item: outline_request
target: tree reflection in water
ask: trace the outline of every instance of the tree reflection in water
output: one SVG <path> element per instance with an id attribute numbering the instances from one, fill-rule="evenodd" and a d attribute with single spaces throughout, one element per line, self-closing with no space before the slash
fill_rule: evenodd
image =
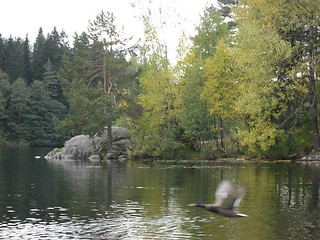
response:
<path id="1" fill-rule="evenodd" d="M 23 154 L 15 151 L 7 155 L 0 152 L 0 239 L 26 237 L 38 238 L 45 235 L 49 238 L 88 239 L 199 239 L 236 239 L 240 240 L 255 239 L 263 240 L 276 239 L 320 239 L 319 186 L 319 164 L 313 163 L 271 162 L 207 161 L 150 161 L 106 162 L 108 163 L 63 161 L 49 162 L 43 159 L 34 159 L 35 152 L 30 157 L 25 149 Z M 244 219 L 227 219 L 199 209 L 190 209 L 187 205 L 191 202 L 202 200 L 208 203 L 214 202 L 214 192 L 220 181 L 225 178 L 229 179 L 235 184 L 242 184 L 246 186 L 246 195 L 241 202 L 240 209 L 251 217 Z"/>

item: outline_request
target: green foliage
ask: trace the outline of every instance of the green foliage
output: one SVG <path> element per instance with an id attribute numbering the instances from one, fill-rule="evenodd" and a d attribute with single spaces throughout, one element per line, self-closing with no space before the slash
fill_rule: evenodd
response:
<path id="1" fill-rule="evenodd" d="M 236 61 L 233 57 L 230 48 L 229 50 L 225 43 L 223 39 L 218 42 L 216 53 L 213 58 L 208 58 L 206 62 L 204 70 L 207 78 L 202 91 L 202 96 L 208 101 L 210 106 L 209 111 L 211 115 L 217 115 L 224 119 L 233 119 L 235 116 L 235 111 L 234 106 L 239 97 L 238 83 L 238 79 L 241 78 L 241 71 L 237 65 Z"/>
<path id="2" fill-rule="evenodd" d="M 291 51 L 290 45 L 281 39 L 279 35 L 266 23 L 257 19 L 254 10 L 244 10 L 240 8 L 237 16 L 239 29 L 237 50 L 235 52 L 238 63 L 243 72 L 242 76 L 239 80 L 240 95 L 235 105 L 238 115 L 242 117 L 245 121 L 243 125 L 238 127 L 238 136 L 241 145 L 248 147 L 249 152 L 260 154 L 264 154 L 270 150 L 272 146 L 275 146 L 283 136 L 284 132 L 279 126 L 281 119 L 287 108 L 287 100 L 283 91 L 283 84 L 278 80 L 279 65 L 290 57 Z"/>
<path id="3" fill-rule="evenodd" d="M 138 145 L 137 150 L 144 154 L 146 152 L 156 156 L 161 155 L 166 151 L 164 145 L 169 141 L 173 143 L 172 148 L 174 145 L 173 135 L 171 131 L 174 124 L 175 109 L 174 106 L 175 95 L 174 80 L 172 74 L 169 70 L 157 70 L 154 68 L 149 68 L 139 80 L 141 85 L 142 91 L 138 97 L 139 99 L 139 103 L 143 109 L 141 118 L 137 121 L 138 127 L 138 132 L 137 141 Z M 142 149 L 138 149 L 140 145 Z"/>
<path id="4" fill-rule="evenodd" d="M 205 9 L 200 25 L 197 28 L 197 32 L 196 36 L 192 37 L 193 46 L 184 54 L 184 59 L 179 61 L 181 81 L 178 105 L 178 117 L 180 125 L 183 131 L 182 140 L 194 149 L 198 151 L 204 151 L 203 147 L 205 142 L 216 140 L 220 137 L 221 148 L 224 148 L 223 143 L 223 136 L 226 132 L 222 128 L 217 126 L 218 122 L 222 123 L 221 117 L 226 117 L 221 114 L 222 110 L 226 113 L 233 107 L 230 104 L 236 95 L 233 91 L 235 84 L 230 84 L 235 80 L 227 78 L 230 76 L 224 76 L 228 70 L 223 68 L 232 69 L 231 63 L 225 63 L 222 54 L 225 41 L 230 41 L 230 30 L 227 23 L 223 19 L 219 10 L 212 6 Z M 219 42 L 223 45 L 217 54 Z M 231 111 L 228 116 L 232 115 Z M 226 89 L 230 89 L 227 93 Z M 208 156 L 211 154 L 203 154 Z M 218 77 L 219 73 L 222 76 Z"/>
<path id="5" fill-rule="evenodd" d="M 24 77 L 28 70 L 26 65 L 25 59 L 31 57 L 24 54 L 28 54 L 28 49 L 26 49 L 28 40 L 26 37 L 26 41 L 23 41 L 19 38 L 15 39 L 11 37 L 8 39 L 2 39 L 0 35 L 0 69 L 6 73 L 8 74 L 9 80 L 11 82 L 20 77 Z"/>
<path id="6" fill-rule="evenodd" d="M 63 118 L 66 109 L 62 104 L 50 98 L 49 93 L 46 91 L 45 86 L 42 82 L 36 81 L 29 87 L 26 84 L 24 80 L 20 78 L 10 84 L 6 75 L 1 74 L 0 101 L 2 102 L 0 111 L 1 127 L 0 131 L 3 139 L 10 142 L 20 145 L 23 143 L 23 145 L 51 145 L 60 144 L 63 140 L 61 134 L 55 131 L 53 121 L 53 117 L 59 118 Z"/>
<path id="7" fill-rule="evenodd" d="M 270 0 L 219 0 L 219 8 L 210 6 L 204 10 L 194 37 L 183 36 L 179 44 L 177 64 L 173 69 L 167 57 L 167 47 L 159 38 L 150 18 L 144 18 L 145 35 L 138 54 L 132 54 L 134 50 L 116 26 L 115 17 L 111 12 L 101 12 L 89 25 L 88 31 L 74 37 L 72 48 L 67 45 L 65 32 L 58 33 L 55 27 L 46 37 L 41 27 L 31 52 L 28 39 L 0 38 L 0 143 L 13 142 L 35 145 L 60 143 L 63 137 L 54 127 L 70 137 L 79 134 L 94 134 L 115 122 L 130 129 L 134 135 L 133 155 L 172 158 L 195 151 L 204 158 L 234 156 L 241 151 L 249 156 L 277 159 L 302 155 L 319 145 L 318 117 L 317 112 L 320 60 L 319 56 L 320 40 L 318 14 L 320 5 L 311 0 L 301 1 Z"/>
<path id="8" fill-rule="evenodd" d="M 45 37 L 44 33 L 42 28 L 40 28 L 35 42 L 33 48 L 33 59 L 32 63 L 33 69 L 33 79 L 42 81 L 44 76 L 45 66 L 49 59 L 52 64 L 53 70 L 58 71 L 61 66 L 63 54 L 69 54 L 69 50 L 67 46 L 66 38 L 66 34 L 62 31 L 59 35 L 55 27 L 52 32 Z"/>
<path id="9" fill-rule="evenodd" d="M 53 66 L 50 60 L 48 59 L 47 63 L 44 66 L 44 72 L 43 83 L 45 84 L 46 90 L 47 91 L 49 92 L 51 98 L 56 100 L 58 101 L 62 101 L 63 103 L 64 98 L 63 96 L 62 89 L 61 85 L 56 73 L 53 68 Z"/>
<path id="10" fill-rule="evenodd" d="M 40 28 L 35 42 L 33 48 L 34 48 L 33 53 L 33 77 L 34 79 L 41 80 L 43 77 L 44 70 L 44 66 L 47 61 L 45 53 L 45 41 L 46 41 L 45 37 L 43 33 L 43 29 L 41 28 Z"/>
<path id="11" fill-rule="evenodd" d="M 32 83 L 32 79 L 33 75 L 31 63 L 31 55 L 29 41 L 28 37 L 26 37 L 24 42 L 23 45 L 23 60 L 24 72 L 22 77 L 24 78 L 27 83 L 27 85 L 30 85 Z"/>
<path id="12" fill-rule="evenodd" d="M 10 91 L 10 86 L 8 78 L 8 75 L 4 73 L 0 70 L 0 124 L 0 142 L 2 143 L 6 143 L 7 141 L 7 134 L 5 126 L 5 122 L 7 121 L 8 117 L 6 112 L 5 111 L 7 103 L 7 101 Z"/>
<path id="13" fill-rule="evenodd" d="M 177 117 L 179 121 L 179 125 L 183 132 L 181 138 L 182 141 L 192 148 L 199 151 L 202 146 L 202 142 L 211 139 L 213 134 L 211 127 L 212 123 L 212 118 L 209 114 L 209 107 L 207 103 L 201 96 L 201 91 L 204 85 L 205 77 L 203 72 L 201 69 L 203 65 L 203 60 L 196 58 L 195 51 L 191 51 L 184 60 L 185 66 L 182 73 L 181 87 L 180 85 L 179 88 L 177 103 Z"/>
<path id="14" fill-rule="evenodd" d="M 27 140 L 32 145 L 56 145 L 60 144 L 64 138 L 62 134 L 56 131 L 55 128 L 53 119 L 63 119 L 66 113 L 66 109 L 64 105 L 58 101 L 51 98 L 50 96 L 50 92 L 46 89 L 45 84 L 39 81 L 34 81 L 31 87 L 30 104 L 30 116 L 28 119 L 27 123 L 30 127 L 29 126 L 31 136 Z"/>
<path id="15" fill-rule="evenodd" d="M 100 131 L 102 126 L 103 128 L 106 124 L 106 121 L 103 109 L 104 109 L 105 105 L 105 97 L 102 91 L 102 85 L 97 84 L 94 86 L 87 87 L 81 80 L 74 80 L 65 93 L 69 108 L 67 117 L 58 123 L 58 129 L 66 133 L 69 137 L 80 134 L 88 134 L 92 135 Z"/>
<path id="16" fill-rule="evenodd" d="M 11 133 L 11 140 L 15 139 L 16 140 L 25 140 L 29 138 L 28 126 L 27 121 L 30 116 L 28 111 L 30 104 L 30 94 L 31 94 L 30 90 L 27 86 L 23 79 L 20 78 L 13 82 L 10 88 L 10 94 L 7 100 L 8 103 L 6 109 L 7 116 L 10 121 L 6 123 L 7 131 Z"/>
<path id="17" fill-rule="evenodd" d="M 125 104 L 122 97 L 128 93 L 128 86 L 131 86 L 132 69 L 128 68 L 128 63 L 125 58 L 125 54 L 128 49 L 125 45 L 127 40 L 122 37 L 116 26 L 114 16 L 111 12 L 101 12 L 89 25 L 89 33 L 84 33 L 75 36 L 71 58 L 65 56 L 63 59 L 63 66 L 60 70 L 58 76 L 63 85 L 63 91 L 67 101 L 69 109 L 67 118 L 57 123 L 59 128 L 70 136 L 77 134 L 94 134 L 103 130 L 106 125 L 110 125 L 118 116 L 119 104 Z"/>
<path id="18" fill-rule="evenodd" d="M 66 33 L 63 31 L 59 33 L 56 28 L 55 26 L 51 33 L 47 34 L 47 36 L 45 40 L 45 45 L 44 50 L 45 54 L 44 71 L 46 70 L 45 68 L 45 64 L 49 61 L 50 61 L 52 65 L 53 71 L 57 72 L 60 68 L 62 65 L 62 58 L 64 54 L 68 55 L 70 54 L 70 50 L 68 46 L 67 37 Z"/>
<path id="19" fill-rule="evenodd" d="M 173 74 L 173 72 L 169 67 L 169 63 L 166 57 L 166 47 L 158 39 L 154 29 L 147 21 L 145 24 L 145 42 L 141 50 L 142 52 L 142 61 L 144 69 L 139 79 L 139 81 L 141 88 L 141 92 L 137 97 L 139 104 L 142 108 L 142 116 L 138 119 L 135 132 L 137 131 L 136 145 L 134 154 L 143 155 L 148 155 L 153 157 L 166 155 L 167 157 L 172 154 L 179 144 L 175 140 L 176 136 L 175 119 L 176 112 L 175 105 L 175 101 L 177 93 L 177 81 Z"/>
<path id="20" fill-rule="evenodd" d="M 228 41 L 230 34 L 230 30 L 227 24 L 223 19 L 219 10 L 213 6 L 205 8 L 204 13 L 201 17 L 200 25 L 196 29 L 197 33 L 192 39 L 194 43 L 194 47 L 201 58 L 205 59 L 213 56 L 216 50 L 217 43 L 221 39 Z"/>
<path id="21" fill-rule="evenodd" d="M 58 79 L 62 82 L 64 95 L 68 104 L 68 116 L 61 121 L 57 121 L 58 128 L 70 137 L 81 133 L 88 134 L 93 134 L 98 131 L 97 127 L 101 124 L 101 126 L 105 126 L 106 122 L 104 119 L 103 108 L 105 100 L 102 93 L 102 85 L 97 82 L 92 82 L 88 85 L 88 80 L 94 69 L 91 59 L 92 59 L 92 53 L 90 53 L 90 47 L 88 34 L 84 33 L 75 37 L 73 50 L 73 57 L 64 56 L 63 61 L 63 65 L 58 74 Z"/>

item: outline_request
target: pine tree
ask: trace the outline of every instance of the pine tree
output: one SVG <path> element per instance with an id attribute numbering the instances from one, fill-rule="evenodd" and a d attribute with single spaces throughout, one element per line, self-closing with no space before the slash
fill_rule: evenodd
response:
<path id="1" fill-rule="evenodd" d="M 46 43 L 46 39 L 44 35 L 43 30 L 44 29 L 40 28 L 33 48 L 33 60 L 32 64 L 33 68 L 33 79 L 36 80 L 43 80 L 44 66 L 47 61 L 46 50 L 45 51 Z"/>
<path id="2" fill-rule="evenodd" d="M 50 60 L 48 59 L 47 63 L 44 66 L 45 71 L 44 72 L 43 83 L 45 84 L 45 88 L 46 90 L 49 94 L 51 98 L 57 100 L 61 102 L 63 102 L 63 97 L 62 90 L 58 77 L 56 76 L 56 72 L 54 71 L 53 66 Z"/>
<path id="3" fill-rule="evenodd" d="M 113 14 L 101 12 L 89 25 L 89 33 L 84 33 L 76 36 L 73 44 L 72 57 L 63 56 L 63 66 L 59 71 L 58 77 L 62 83 L 64 92 L 69 108 L 69 114 L 66 120 L 60 122 L 59 127 L 67 131 L 71 135 L 82 133 L 94 134 L 102 130 L 107 125 L 110 133 L 111 125 L 117 116 L 118 108 L 122 98 L 122 92 L 125 91 L 127 78 L 128 64 L 125 58 L 126 49 L 124 48 L 126 40 L 121 37 L 116 27 Z M 110 143 L 111 139 L 110 134 L 107 151 L 111 151 Z"/>
<path id="4" fill-rule="evenodd" d="M 47 91 L 44 83 L 39 81 L 34 81 L 30 88 L 30 96 L 29 113 L 28 117 L 26 121 L 28 136 L 27 140 L 30 145 L 35 146 L 42 145 L 49 146 L 61 144 L 64 140 L 64 136 L 55 129 L 54 119 L 58 119 L 60 120 L 64 118 L 66 113 L 66 107 L 61 103 L 55 100 L 50 97 L 50 92 Z"/>
<path id="5" fill-rule="evenodd" d="M 102 91 L 105 95 L 106 105 L 104 110 L 107 121 L 107 127 L 108 139 L 106 149 L 109 154 L 112 150 L 112 133 L 111 129 L 114 118 L 114 112 L 117 107 L 117 96 L 120 90 L 117 86 L 120 82 L 122 69 L 126 62 L 124 58 L 125 50 L 123 47 L 127 40 L 122 37 L 116 26 L 114 14 L 109 12 L 102 12 L 96 17 L 95 21 L 89 22 L 89 32 L 92 43 L 92 49 L 95 56 L 93 65 L 95 70 L 92 74 L 91 79 L 88 80 L 89 84 L 92 81 L 102 81 L 103 87 Z"/>
<path id="6" fill-rule="evenodd" d="M 11 88 L 10 95 L 7 100 L 8 102 L 6 110 L 6 113 L 8 117 L 5 124 L 6 128 L 6 132 L 10 134 L 8 139 L 17 142 L 27 142 L 30 136 L 29 136 L 27 120 L 30 116 L 29 108 L 30 104 L 30 90 L 27 86 L 23 79 L 20 78 L 12 83 Z"/>
<path id="7" fill-rule="evenodd" d="M 8 120 L 8 116 L 6 110 L 8 103 L 8 96 L 10 92 L 10 87 L 11 87 L 9 83 L 8 75 L 2 72 L 0 68 L 0 143 L 1 141 L 1 140 L 5 140 L 7 136 L 8 135 L 6 125 L 7 127 Z"/>
<path id="8" fill-rule="evenodd" d="M 54 28 L 50 34 L 48 34 L 46 39 L 45 46 L 45 56 L 46 60 L 50 59 L 51 62 L 53 67 L 53 70 L 58 71 L 61 66 L 62 62 L 62 58 L 64 54 L 68 54 L 68 48 L 66 39 L 67 37 L 65 33 L 63 32 L 59 33 L 56 28 L 55 26 Z"/>
<path id="9" fill-rule="evenodd" d="M 6 43 L 5 52 L 4 67 L 3 71 L 7 73 L 11 82 L 21 77 L 22 79 L 24 71 L 23 58 L 23 44 L 20 38 L 15 39 L 10 36 Z"/>
<path id="10" fill-rule="evenodd" d="M 24 72 L 23 77 L 26 81 L 29 86 L 32 82 L 32 76 L 33 78 L 31 63 L 30 49 L 28 36 L 27 35 L 23 43 L 24 48 L 23 49 L 23 62 Z"/>
<path id="11" fill-rule="evenodd" d="M 3 40 L 1 33 L 0 36 L 0 70 L 4 71 L 4 67 L 5 55 L 5 45 L 4 38 Z"/>

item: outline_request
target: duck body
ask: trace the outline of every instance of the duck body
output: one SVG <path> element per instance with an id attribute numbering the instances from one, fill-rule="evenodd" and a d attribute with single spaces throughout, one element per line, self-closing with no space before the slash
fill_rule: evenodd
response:
<path id="1" fill-rule="evenodd" d="M 243 217 L 247 217 L 248 215 L 241 213 L 234 208 L 238 207 L 241 200 L 245 193 L 245 190 L 243 186 L 237 186 L 236 188 L 232 185 L 230 181 L 226 180 L 223 180 L 219 185 L 217 189 L 215 194 L 216 196 L 216 203 L 214 204 L 205 204 L 201 202 L 198 202 L 194 204 L 190 204 L 189 206 L 194 206 L 203 208 L 209 211 L 220 215 L 225 217 L 234 218 Z"/>

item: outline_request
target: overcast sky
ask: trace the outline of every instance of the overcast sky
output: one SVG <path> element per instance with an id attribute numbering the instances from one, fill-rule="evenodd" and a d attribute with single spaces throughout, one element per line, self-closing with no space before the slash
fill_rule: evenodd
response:
<path id="1" fill-rule="evenodd" d="M 9 36 L 25 38 L 27 33 L 32 45 L 37 35 L 39 28 L 42 27 L 45 34 L 50 33 L 55 26 L 59 32 L 64 30 L 71 40 L 75 32 L 80 33 L 87 30 L 88 21 L 94 19 L 102 10 L 106 11 L 113 12 L 119 25 L 124 27 L 125 32 L 129 35 L 134 35 L 136 38 L 142 31 L 142 21 L 138 18 L 143 14 L 149 14 L 149 8 L 152 13 L 152 17 L 155 22 L 160 22 L 160 17 L 166 20 L 166 29 L 162 30 L 169 45 L 175 45 L 180 33 L 179 28 L 184 30 L 191 35 L 195 25 L 199 24 L 199 16 L 202 14 L 205 7 L 212 4 L 216 4 L 216 0 L 117 0 L 54 0 L 50 1 L 40 0 L 3 0 L 0 4 L 0 34 L 7 39 Z"/>

